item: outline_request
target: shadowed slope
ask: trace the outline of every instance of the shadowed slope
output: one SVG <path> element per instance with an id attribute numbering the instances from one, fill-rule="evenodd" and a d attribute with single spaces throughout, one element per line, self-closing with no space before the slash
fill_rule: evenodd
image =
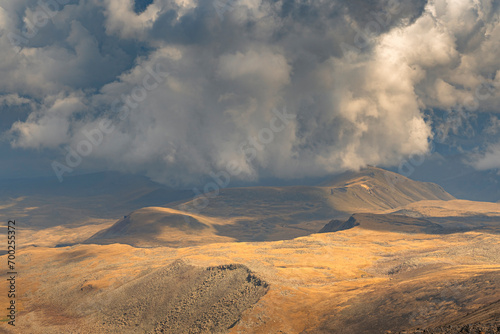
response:
<path id="1" fill-rule="evenodd" d="M 463 325 L 471 323 L 485 323 L 495 321 L 497 322 L 499 329 L 500 333 L 500 300 L 484 307 L 480 308 L 480 309 L 450 323 L 450 325 Z"/>
<path id="2" fill-rule="evenodd" d="M 352 215 L 347 221 L 334 219 L 324 226 L 318 233 L 336 232 L 351 229 L 356 227 L 371 230 L 406 233 L 422 233 L 433 234 L 454 233 L 472 231 L 481 231 L 489 233 L 496 234 L 500 232 L 500 219 L 496 217 L 473 215 L 465 217 L 455 217 L 451 216 L 443 217 L 417 217 L 411 212 L 408 214 L 378 214 L 360 213 Z"/>
<path id="3" fill-rule="evenodd" d="M 332 333 L 347 334 L 385 334 L 387 329 L 393 329 L 391 333 L 420 334 L 426 333 L 433 334 L 482 333 L 478 331 L 460 331 L 463 325 L 453 325 L 454 331 L 436 331 L 410 330 L 398 332 L 404 328 L 411 328 L 415 329 L 426 327 L 430 324 L 434 327 L 458 316 L 462 317 L 475 308 L 474 304 L 480 305 L 488 302 L 490 293 L 498 294 L 496 287 L 500 282 L 499 270 L 479 272 L 462 277 L 456 275 L 462 270 L 444 265 L 418 265 L 402 272 L 391 275 L 392 279 L 389 283 L 379 287 L 375 286 L 368 292 L 350 299 L 343 304 L 344 308 L 327 316 L 321 325 L 314 329 L 304 332 L 308 334 L 328 334 Z"/>
<path id="4" fill-rule="evenodd" d="M 422 200 L 422 201 L 411 203 L 397 209 L 394 211 L 389 209 L 387 213 L 397 213 L 401 211 L 421 217 L 446 217 L 450 216 L 457 217 L 464 217 L 479 216 L 479 215 L 491 217 L 500 217 L 500 203 L 482 202 L 477 202 L 465 200 L 450 200 L 446 201 L 438 200 Z"/>
<path id="5" fill-rule="evenodd" d="M 412 181 L 397 174 L 372 167 L 358 172 L 344 173 L 322 186 L 258 187 L 221 189 L 218 194 L 168 204 L 166 208 L 154 207 L 137 210 L 110 228 L 99 233 L 86 241 L 90 243 L 125 243 L 136 246 L 162 246 L 179 247 L 213 242 L 242 241 L 246 242 L 286 240 L 315 233 L 333 218 L 346 219 L 354 212 L 372 212 L 379 213 L 424 199 L 454 199 L 437 185 Z"/>
<path id="6" fill-rule="evenodd" d="M 182 247 L 194 244 L 201 244 L 217 242 L 229 242 L 233 239 L 216 235 L 216 231 L 213 225 L 216 220 L 198 215 L 186 214 L 173 209 L 156 207 L 146 207 L 133 212 L 117 222 L 112 226 L 97 233 L 85 241 L 85 243 L 107 244 L 116 243 L 123 243 L 138 247 L 152 247 L 159 246 Z"/>
<path id="7" fill-rule="evenodd" d="M 424 333 L 431 334 L 453 334 L 457 333 L 468 334 L 495 334 L 500 333 L 500 300 L 482 307 L 475 311 L 445 325 L 426 329 Z M 398 332 L 397 334 L 413 334 L 422 333 L 421 329 L 414 330 Z"/>
<path id="8" fill-rule="evenodd" d="M 415 218 L 402 215 L 388 214 L 389 215 L 359 213 L 353 215 L 345 222 L 337 220 L 333 220 L 326 225 L 319 231 L 320 233 L 335 232 L 349 229 L 357 227 L 370 230 L 395 232 L 404 233 L 443 233 L 444 231 L 442 226 L 425 219 L 419 218 Z"/>

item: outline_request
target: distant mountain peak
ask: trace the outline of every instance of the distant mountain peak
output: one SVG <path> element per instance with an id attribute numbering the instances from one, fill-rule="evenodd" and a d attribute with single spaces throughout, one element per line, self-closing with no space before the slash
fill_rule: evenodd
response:
<path id="1" fill-rule="evenodd" d="M 451 200 L 455 198 L 438 185 L 433 183 L 414 181 L 402 175 L 376 167 L 368 166 L 357 171 L 348 171 L 335 176 L 329 180 L 320 184 L 319 186 L 329 188 L 330 195 L 336 198 L 334 201 L 341 205 L 337 208 L 343 211 L 350 210 L 355 213 L 359 207 L 363 211 L 385 208 L 386 209 L 394 208 L 414 202 L 422 200 Z"/>

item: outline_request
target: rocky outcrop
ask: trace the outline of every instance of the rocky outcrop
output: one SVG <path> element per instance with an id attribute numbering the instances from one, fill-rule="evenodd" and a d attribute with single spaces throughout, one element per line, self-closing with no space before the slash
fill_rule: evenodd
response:
<path id="1" fill-rule="evenodd" d="M 268 290 L 268 284 L 259 278 L 246 267 L 239 264 L 222 265 L 214 267 L 203 268 L 189 265 L 180 260 L 135 280 L 103 296 L 101 300 L 107 301 L 102 307 L 99 331 L 103 332 L 138 333 L 224 333 L 240 320 L 242 312 L 257 302 Z"/>
<path id="2" fill-rule="evenodd" d="M 336 220 L 336 219 L 332 220 L 322 228 L 319 232 L 320 233 L 324 233 L 335 232 L 350 229 L 355 227 L 356 226 L 360 225 L 352 215 L 347 221 Z"/>

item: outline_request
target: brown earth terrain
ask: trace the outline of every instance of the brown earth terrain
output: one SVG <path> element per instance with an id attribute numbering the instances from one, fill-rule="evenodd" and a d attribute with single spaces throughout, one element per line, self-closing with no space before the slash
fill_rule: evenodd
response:
<path id="1" fill-rule="evenodd" d="M 38 247 L 26 247 L 19 256 L 19 270 L 22 274 L 16 284 L 23 289 L 19 299 L 19 329 L 26 333 L 107 333 L 99 319 L 109 321 L 123 332 L 134 330 L 137 316 L 160 300 L 168 300 L 174 303 L 170 307 L 188 307 L 191 313 L 200 308 L 198 304 L 175 303 L 191 299 L 188 286 L 197 286 L 199 271 L 194 271 L 178 280 L 187 282 L 185 288 L 165 280 L 160 286 L 148 283 L 136 291 L 143 297 L 132 294 L 136 289 L 135 283 L 147 282 L 149 276 L 181 258 L 188 265 L 200 268 L 216 267 L 222 264 L 238 263 L 246 267 L 268 286 L 269 291 L 252 306 L 242 310 L 241 316 L 228 331 L 234 333 L 275 333 L 281 331 L 288 333 L 382 333 L 389 328 L 394 331 L 447 323 L 500 299 L 500 242 L 498 234 L 475 232 L 447 234 L 427 234 L 365 229 L 358 226 L 352 229 L 331 233 L 323 233 L 284 241 L 268 242 L 212 244 L 179 248 L 137 248 L 123 244 L 103 245 L 79 245 L 58 248 Z M 165 322 L 169 313 L 163 310 L 157 319 Z M 215 299 L 203 303 L 206 308 L 216 307 Z M 6 296 L 0 296 L 0 305 L 7 302 Z M 131 313 L 131 318 L 117 316 Z"/>
<path id="2" fill-rule="evenodd" d="M 160 333 L 246 333 L 325 333 L 367 334 L 393 332 L 417 333 L 419 328 L 437 328 L 450 325 L 453 330 L 467 326 L 486 326 L 495 320 L 500 293 L 500 205 L 493 203 L 463 203 L 450 197 L 448 202 L 438 188 L 418 185 L 411 194 L 432 188 L 439 194 L 427 199 L 392 201 L 392 194 L 383 197 L 370 188 L 382 180 L 376 169 L 374 182 L 365 173 L 339 182 L 347 187 L 347 192 L 360 198 L 357 203 L 359 211 L 343 212 L 329 187 L 318 187 L 301 195 L 300 187 L 265 189 L 238 189 L 230 196 L 215 197 L 203 212 L 181 211 L 176 203 L 165 207 L 150 207 L 134 211 L 112 225 L 107 221 L 87 226 L 53 227 L 48 230 L 18 230 L 17 283 L 18 290 L 16 331 L 6 324 L 7 318 L 1 315 L 0 330 L 9 333 Z M 389 190 L 409 194 L 402 181 L 398 190 L 385 183 Z M 0 306 L 9 302 L 6 294 L 0 294 Z M 375 196 L 367 205 L 361 197 L 370 195 Z M 273 219 L 262 221 L 274 209 Z M 292 230 L 296 230 L 305 235 L 293 236 Z M 218 218 L 216 208 L 225 208 Z M 6 283 L 7 276 L 3 274 L 0 279 Z M 78 237 L 79 230 L 85 237 Z"/>

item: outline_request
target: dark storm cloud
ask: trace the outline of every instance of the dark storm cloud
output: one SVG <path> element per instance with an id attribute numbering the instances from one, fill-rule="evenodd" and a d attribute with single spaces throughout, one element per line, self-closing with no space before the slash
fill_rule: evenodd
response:
<path id="1" fill-rule="evenodd" d="M 499 40 L 498 5 L 491 1 L 382 1 L 303 1 L 217 0 L 216 4 L 207 0 L 157 0 L 151 3 L 117 0 L 89 1 L 61 5 L 51 19 L 19 48 L 12 46 L 9 33 L 22 34 L 22 27 L 37 11 L 36 1 L 0 2 L 0 54 L 1 96 L 18 96 L 29 101 L 15 106 L 23 109 L 17 121 L 10 116 L 3 118 L 9 129 L 1 135 L 16 149 L 49 150 L 60 154 L 59 163 L 66 164 L 68 147 L 75 151 L 105 121 L 113 119 L 113 131 L 99 139 L 76 168 L 105 168 L 145 174 L 159 181 L 175 178 L 187 183 L 233 164 L 239 166 L 238 178 L 319 176 L 324 174 L 371 164 L 395 164 L 404 156 L 428 152 L 433 126 L 439 123 L 425 117 L 423 110 L 435 109 L 452 112 L 465 109 L 475 97 L 475 89 L 485 81 L 492 85 L 497 83 Z M 500 93 L 493 91 L 477 101 L 479 106 L 470 112 L 498 110 Z M 285 107 L 290 118 L 279 131 L 269 132 L 278 111 L 283 115 Z M 154 82 L 151 71 L 158 67 L 169 75 Z M 118 112 L 133 95 L 138 99 L 128 102 L 129 113 L 121 119 Z M 495 147 L 486 145 L 488 162 Z M 444 136 L 454 124 L 443 124 Z"/>

